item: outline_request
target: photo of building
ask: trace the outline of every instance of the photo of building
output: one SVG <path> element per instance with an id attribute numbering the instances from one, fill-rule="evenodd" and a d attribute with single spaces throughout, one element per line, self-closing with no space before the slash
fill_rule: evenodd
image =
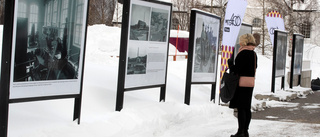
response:
<path id="1" fill-rule="evenodd" d="M 197 23 L 196 34 L 200 34 L 201 35 L 196 35 L 194 51 L 195 52 L 194 56 L 194 72 L 199 73 L 214 73 L 215 71 L 216 58 L 217 36 L 216 37 L 215 31 L 218 27 L 208 21 L 198 18 Z"/>
<path id="2" fill-rule="evenodd" d="M 14 74 L 13 72 L 14 82 L 27 81 L 55 80 L 68 79 L 77 79 L 79 66 L 81 48 L 83 48 L 83 38 L 85 31 L 83 26 L 86 25 L 84 21 L 84 11 L 87 7 L 83 5 L 85 0 L 19 0 L 16 5 L 17 11 L 15 15 L 17 27 L 14 33 L 16 37 L 14 48 Z"/>
<path id="3" fill-rule="evenodd" d="M 132 4 L 131 22 L 130 25 L 130 40 L 148 41 L 149 35 L 150 17 L 151 12 L 151 8 L 149 7 L 142 6 L 140 5 Z"/>
<path id="4" fill-rule="evenodd" d="M 127 74 L 127 75 L 138 74 L 146 74 L 146 70 L 147 66 L 146 67 L 147 59 L 147 55 L 145 49 L 141 49 L 138 47 L 131 47 L 128 56 Z"/>

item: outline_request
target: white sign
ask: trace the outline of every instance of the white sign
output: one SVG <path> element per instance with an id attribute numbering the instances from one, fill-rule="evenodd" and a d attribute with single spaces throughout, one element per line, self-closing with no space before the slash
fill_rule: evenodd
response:
<path id="1" fill-rule="evenodd" d="M 158 85 L 165 84 L 167 64 L 168 46 L 169 38 L 168 40 L 170 26 L 169 26 L 171 18 L 171 6 L 144 1 L 138 0 L 131 0 L 131 4 L 128 30 L 129 30 L 128 38 L 127 53 L 127 57 L 125 77 L 125 88 L 132 88 L 136 87 Z"/>
<path id="2" fill-rule="evenodd" d="M 247 4 L 247 0 L 229 0 L 228 3 L 226 11 L 224 24 L 223 33 L 223 38 L 222 45 L 225 46 L 229 46 L 234 47 L 236 43 L 236 39 L 238 35 L 242 22 L 246 10 Z"/>
<path id="3" fill-rule="evenodd" d="M 284 23 L 282 16 L 279 12 L 275 11 L 272 11 L 268 13 L 265 18 L 269 33 L 272 44 L 273 47 L 274 45 L 274 30 L 276 30 L 276 29 L 284 31 L 285 30 Z"/>

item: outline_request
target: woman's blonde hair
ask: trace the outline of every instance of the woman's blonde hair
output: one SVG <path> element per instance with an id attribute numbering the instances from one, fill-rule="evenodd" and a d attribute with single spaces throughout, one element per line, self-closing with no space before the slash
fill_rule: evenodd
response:
<path id="1" fill-rule="evenodd" d="M 248 46 L 249 45 L 256 46 L 256 42 L 255 39 L 252 34 L 243 34 L 245 35 L 241 35 L 239 39 L 239 44 L 242 46 Z"/>

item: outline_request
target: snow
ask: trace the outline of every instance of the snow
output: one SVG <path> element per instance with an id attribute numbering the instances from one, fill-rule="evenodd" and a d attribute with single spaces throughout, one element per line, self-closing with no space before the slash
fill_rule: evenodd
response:
<path id="1" fill-rule="evenodd" d="M 320 108 L 320 104 L 314 103 L 310 103 L 312 104 L 308 103 L 304 104 L 307 106 L 301 106 L 305 109 L 315 109 Z"/>
<path id="2" fill-rule="evenodd" d="M 81 124 L 77 126 L 77 122 L 72 122 L 74 99 L 65 99 L 12 104 L 9 107 L 9 137 L 109 137 L 210 137 L 222 137 L 229 136 L 237 131 L 237 119 L 233 114 L 233 110 L 218 104 L 218 100 L 214 103 L 209 101 L 211 85 L 193 85 L 191 95 L 191 105 L 189 106 L 184 104 L 184 95 L 187 60 L 183 58 L 178 58 L 177 62 L 169 59 L 168 66 L 166 102 L 158 102 L 160 89 L 156 88 L 126 92 L 124 100 L 124 107 L 121 112 L 115 111 L 116 93 L 117 92 L 118 60 L 120 40 L 120 28 L 101 25 L 88 26 L 88 28 L 83 93 L 81 117 Z M 291 121 L 287 122 L 262 120 L 252 120 L 249 132 L 251 136 L 277 137 L 278 136 L 320 136 L 320 124 L 314 124 L 298 123 Z M 259 54 L 258 59 L 258 66 L 256 82 L 256 86 L 254 90 L 254 94 L 270 94 L 272 59 Z M 253 107 L 256 110 L 263 110 L 261 103 L 266 102 L 268 107 L 294 107 L 299 105 L 295 103 L 274 101 L 265 100 L 261 101 L 253 99 Z M 320 50 L 320 47 L 312 47 L 312 50 L 304 57 L 311 60 L 312 64 L 312 74 L 320 76 L 318 63 L 320 56 L 315 51 Z M 277 80 L 276 91 L 273 95 L 284 98 L 294 93 L 281 90 L 279 84 L 281 83 Z M 307 104 L 307 108 L 318 108 L 320 104 Z M 300 91 L 306 90 L 306 88 L 296 87 L 293 90 Z M 175 48 L 170 44 L 170 53 L 175 53 Z M 306 45 L 307 49 L 312 45 Z M 2 25 L 0 31 L 2 34 Z M 269 117 L 271 120 L 275 117 Z M 0 40 L 2 43 L 2 36 Z"/>

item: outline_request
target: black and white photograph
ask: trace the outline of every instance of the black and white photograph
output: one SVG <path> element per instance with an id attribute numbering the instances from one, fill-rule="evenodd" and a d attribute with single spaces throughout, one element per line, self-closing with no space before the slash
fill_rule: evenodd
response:
<path id="1" fill-rule="evenodd" d="M 146 70 L 147 66 L 146 67 L 147 61 L 147 53 L 145 48 L 137 47 L 130 47 L 128 57 L 127 71 L 127 75 L 140 74 L 146 74 Z"/>
<path id="2" fill-rule="evenodd" d="M 84 0 L 74 0 L 75 4 L 73 6 L 78 9 L 72 13 L 68 5 L 73 4 L 72 1 L 66 0 L 49 0 L 45 1 L 41 0 L 18 0 L 18 7 L 16 35 L 14 70 L 14 82 L 25 81 L 55 80 L 66 79 L 77 79 L 78 73 L 80 50 L 80 43 L 81 41 L 80 36 L 83 31 L 81 21 L 84 15 L 82 13 Z"/>
<path id="3" fill-rule="evenodd" d="M 149 32 L 151 12 L 151 8 L 149 7 L 144 6 L 135 4 L 132 4 L 131 20 L 130 31 L 130 40 L 147 41 L 148 41 L 149 36 Z"/>
<path id="4" fill-rule="evenodd" d="M 54 86 L 54 83 L 62 83 L 57 81 L 65 80 L 73 81 L 78 85 L 79 80 L 82 76 L 82 65 L 84 51 L 86 27 L 88 0 L 16 0 L 15 7 L 18 10 L 15 10 L 13 35 L 12 58 L 11 75 L 13 83 L 11 86 L 19 91 L 26 92 L 26 89 L 21 89 L 28 87 Z"/>
<path id="5" fill-rule="evenodd" d="M 294 71 L 293 69 L 294 75 L 300 75 L 302 70 L 302 66 L 303 54 L 303 48 L 304 40 L 303 36 L 299 35 L 295 35 L 295 49 L 294 53 L 295 51 L 294 64 Z"/>
<path id="6" fill-rule="evenodd" d="M 196 14 L 196 20 L 194 40 L 194 46 L 193 53 L 194 51 L 193 60 L 193 79 L 194 81 L 201 80 L 199 79 L 204 80 L 205 78 L 203 77 L 211 77 L 208 79 L 212 80 L 215 76 L 210 76 L 216 72 L 216 68 L 218 49 L 219 29 L 220 23 L 220 19 L 209 16 L 206 16 L 200 13 Z M 201 75 L 205 73 L 205 76 Z"/>
<path id="7" fill-rule="evenodd" d="M 286 57 L 287 49 L 287 37 L 286 33 L 284 33 L 278 32 L 277 38 L 275 38 L 277 41 L 276 50 L 277 50 L 276 57 L 277 61 L 276 59 L 276 76 L 284 76 L 285 74 Z"/>
<path id="8" fill-rule="evenodd" d="M 167 37 L 168 19 L 169 15 L 168 14 L 168 10 L 164 10 L 155 8 L 152 8 L 151 18 L 150 35 L 150 41 L 166 42 L 167 41 Z"/>
<path id="9" fill-rule="evenodd" d="M 195 52 L 194 72 L 207 73 L 213 73 L 215 70 L 215 59 L 217 37 L 215 33 L 213 32 L 216 30 L 214 24 L 210 24 L 206 22 L 205 23 L 202 19 L 198 19 L 196 23 L 201 25 L 200 28 L 197 28 L 198 31 L 201 31 L 200 36 L 199 35 L 196 37 Z"/>

